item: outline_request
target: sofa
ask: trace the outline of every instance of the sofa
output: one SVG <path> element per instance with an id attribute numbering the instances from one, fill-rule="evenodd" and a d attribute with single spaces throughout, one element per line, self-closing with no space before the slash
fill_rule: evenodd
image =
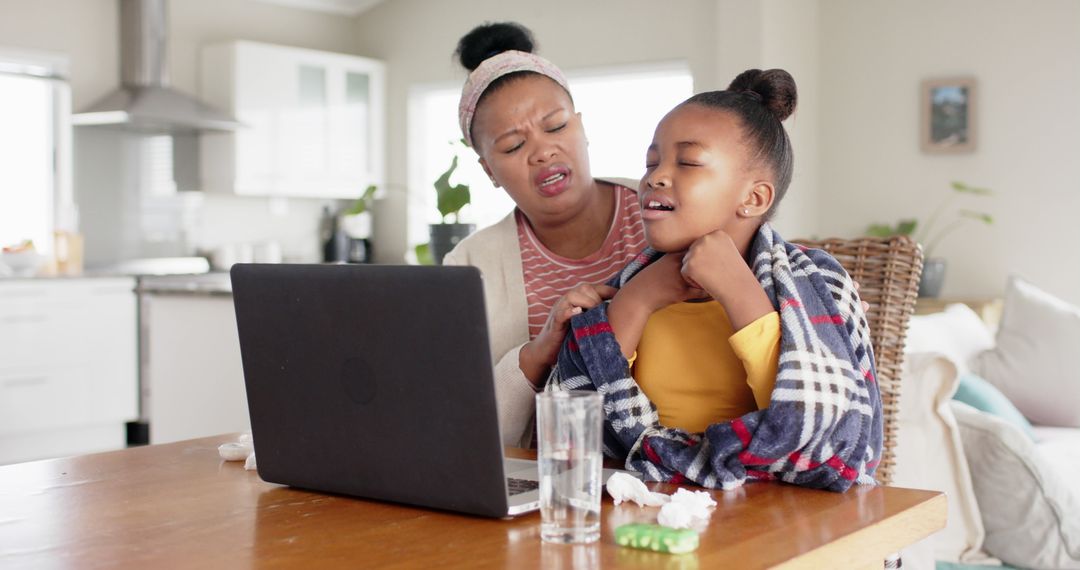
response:
<path id="1" fill-rule="evenodd" d="M 1000 323 L 986 323 L 967 305 L 950 305 L 940 313 L 912 317 L 908 332 L 902 376 L 895 486 L 941 490 L 947 494 L 949 511 L 947 528 L 903 552 L 903 567 L 948 569 L 987 566 L 1047 569 L 1080 569 L 1080 365 L 1080 309 L 1015 276 L 1007 283 Z"/>

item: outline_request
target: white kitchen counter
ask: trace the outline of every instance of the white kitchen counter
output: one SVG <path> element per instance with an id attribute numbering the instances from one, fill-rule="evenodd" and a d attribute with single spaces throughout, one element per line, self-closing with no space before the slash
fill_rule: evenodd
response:
<path id="1" fill-rule="evenodd" d="M 231 282 L 229 272 L 212 272 L 203 274 L 191 275 L 150 276 L 139 277 L 138 291 L 142 294 L 186 294 L 209 295 L 232 295 Z"/>

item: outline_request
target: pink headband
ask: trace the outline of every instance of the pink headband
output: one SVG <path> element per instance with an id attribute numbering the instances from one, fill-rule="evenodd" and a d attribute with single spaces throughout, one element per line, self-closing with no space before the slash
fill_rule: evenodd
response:
<path id="1" fill-rule="evenodd" d="M 484 91 L 497 79 L 511 73 L 525 71 L 539 73 L 552 79 L 569 92 L 567 81 L 561 70 L 548 60 L 535 54 L 513 50 L 500 53 L 485 60 L 470 74 L 463 88 L 459 106 L 459 123 L 466 143 L 469 147 L 473 147 L 471 132 L 472 121 L 476 110 L 477 103 Z"/>

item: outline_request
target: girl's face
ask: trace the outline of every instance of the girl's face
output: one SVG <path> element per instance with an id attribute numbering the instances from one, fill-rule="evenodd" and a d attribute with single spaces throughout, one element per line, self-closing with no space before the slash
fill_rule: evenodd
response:
<path id="1" fill-rule="evenodd" d="M 639 196 L 647 241 L 652 248 L 664 252 L 686 251 L 696 239 L 717 230 L 724 230 L 730 234 L 755 221 L 768 206 L 762 209 L 760 187 L 767 184 L 758 168 L 752 168 L 743 140 L 741 123 L 733 113 L 694 104 L 683 104 L 670 111 L 658 125 L 646 156 L 646 171 L 641 181 Z M 744 211 L 749 207 L 754 216 L 748 215 Z M 771 204 L 771 185 L 768 198 Z"/>
<path id="2" fill-rule="evenodd" d="M 551 79 L 540 75 L 531 74 L 520 78 L 514 78 L 484 99 L 474 117 L 472 130 L 474 147 L 480 156 L 480 164 L 497 185 L 503 188 L 532 222 L 558 222 L 571 218 L 587 206 L 593 184 L 587 152 L 587 143 L 580 118 L 565 90 Z"/>

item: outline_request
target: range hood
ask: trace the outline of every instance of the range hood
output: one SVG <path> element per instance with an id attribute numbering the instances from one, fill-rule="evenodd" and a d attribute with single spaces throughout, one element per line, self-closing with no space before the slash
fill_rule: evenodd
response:
<path id="1" fill-rule="evenodd" d="M 140 132 L 165 133 L 189 133 L 208 130 L 227 131 L 243 126 L 229 114 L 205 104 L 192 96 L 169 87 L 167 56 L 167 0 L 119 0 L 121 87 L 72 117 L 73 124 L 80 126 L 116 126 Z"/>

